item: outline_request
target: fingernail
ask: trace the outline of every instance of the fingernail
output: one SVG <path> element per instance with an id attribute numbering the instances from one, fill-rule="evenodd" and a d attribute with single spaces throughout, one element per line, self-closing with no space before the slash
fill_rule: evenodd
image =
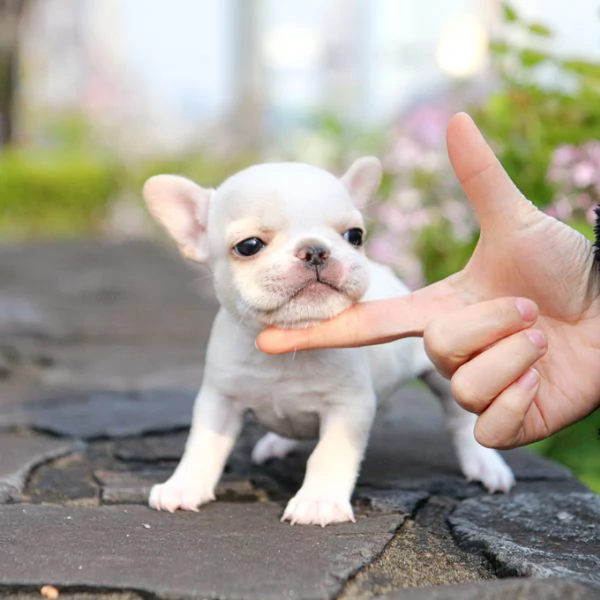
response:
<path id="1" fill-rule="evenodd" d="M 537 348 L 541 350 L 545 350 L 547 346 L 546 337 L 542 332 L 538 330 L 533 329 L 526 332 L 526 334 L 532 342 Z"/>
<path id="2" fill-rule="evenodd" d="M 519 298 L 515 300 L 516 306 L 524 322 L 532 322 L 536 319 L 537 315 L 537 308 L 536 304 L 532 301 L 524 298 Z"/>
<path id="3" fill-rule="evenodd" d="M 525 374 L 520 377 L 518 381 L 519 385 L 527 389 L 532 389 L 538 385 L 540 379 L 539 372 L 535 369 L 531 367 Z"/>

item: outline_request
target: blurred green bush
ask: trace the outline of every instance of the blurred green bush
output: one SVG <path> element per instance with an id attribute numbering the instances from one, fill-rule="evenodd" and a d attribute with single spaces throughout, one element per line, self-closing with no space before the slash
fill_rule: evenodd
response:
<path id="1" fill-rule="evenodd" d="M 0 153 L 0 235 L 4 240 L 35 237 L 65 237 L 100 233 L 105 218 L 112 203 L 124 194 L 141 202 L 141 189 L 146 178 L 159 173 L 174 173 L 184 175 L 206 186 L 216 186 L 228 176 L 253 161 L 250 157 L 237 157 L 229 161 L 198 154 L 130 162 L 118 161 L 116 157 L 96 154 L 88 150 L 64 148 L 57 151 L 30 151 L 8 150 Z"/>
<path id="2" fill-rule="evenodd" d="M 553 31 L 542 22 L 523 19 L 507 2 L 503 6 L 504 24 L 504 36 L 491 42 L 492 67 L 501 83 L 500 89 L 489 96 L 483 104 L 473 107 L 471 113 L 493 147 L 504 168 L 518 184 L 521 191 L 540 208 L 548 208 L 554 214 L 553 205 L 562 199 L 568 203 L 581 202 L 588 208 L 600 200 L 597 174 L 600 169 L 594 147 L 590 156 L 570 158 L 571 165 L 556 165 L 557 153 L 576 155 L 578 149 L 595 144 L 600 138 L 600 63 L 577 56 L 564 56 L 552 51 Z M 578 181 L 576 174 L 568 189 L 564 189 L 555 172 L 557 166 L 567 166 L 573 171 L 582 165 L 585 157 L 585 166 L 597 172 L 589 181 Z M 581 212 L 554 215 L 570 221 L 572 225 L 588 236 L 592 235 L 591 224 Z"/>
<path id="3" fill-rule="evenodd" d="M 61 151 L 56 153 L 24 152 L 10 150 L 0 153 L 0 232 L 3 238 L 30 235 L 42 236 L 51 234 L 76 235 L 84 231 L 93 231 L 98 227 L 101 217 L 118 188 L 120 177 L 116 163 L 90 155 L 74 152 Z"/>

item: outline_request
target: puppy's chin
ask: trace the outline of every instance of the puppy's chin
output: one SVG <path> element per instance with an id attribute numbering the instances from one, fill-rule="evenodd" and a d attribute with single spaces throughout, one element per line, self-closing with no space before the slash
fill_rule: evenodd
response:
<path id="1" fill-rule="evenodd" d="M 336 316 L 357 302 L 359 298 L 353 299 L 349 295 L 326 284 L 316 282 L 303 288 L 281 306 L 274 310 L 264 312 L 258 315 L 263 326 L 274 326 L 280 328 L 305 328 Z"/>

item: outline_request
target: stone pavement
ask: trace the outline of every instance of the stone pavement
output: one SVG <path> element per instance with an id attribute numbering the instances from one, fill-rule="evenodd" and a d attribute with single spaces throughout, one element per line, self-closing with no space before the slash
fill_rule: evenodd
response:
<path id="1" fill-rule="evenodd" d="M 435 402 L 423 388 L 410 384 L 398 395 L 394 410 L 376 426 L 355 496 L 357 523 L 324 528 L 291 526 L 279 522 L 281 510 L 301 481 L 309 445 L 300 453 L 260 468 L 249 464 L 249 450 L 261 432 L 257 425 L 249 421 L 219 488 L 218 501 L 194 513 L 161 514 L 144 505 L 149 486 L 170 474 L 182 450 L 195 392 L 201 380 L 205 343 L 216 307 L 207 273 L 192 271 L 171 252 L 143 242 L 115 243 L 73 242 L 0 246 L 0 596 L 30 598 L 47 597 L 116 598 L 297 599 L 556 598 L 600 598 L 600 498 L 590 492 L 565 469 L 522 450 L 505 453 L 519 480 L 512 494 L 491 496 L 461 478 Z"/>

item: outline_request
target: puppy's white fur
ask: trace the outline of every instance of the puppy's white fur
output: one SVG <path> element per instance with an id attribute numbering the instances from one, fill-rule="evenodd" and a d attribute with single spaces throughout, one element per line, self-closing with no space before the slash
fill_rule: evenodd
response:
<path id="1" fill-rule="evenodd" d="M 282 518 L 294 523 L 323 525 L 354 520 L 350 500 L 378 403 L 385 402 L 405 379 L 420 375 L 440 398 L 462 471 L 468 479 L 479 480 L 489 491 L 507 491 L 514 483 L 512 472 L 497 452 L 479 445 L 473 437 L 474 416 L 461 409 L 451 396 L 449 384 L 431 368 L 420 339 L 406 339 L 370 348 L 317 350 L 273 357 L 256 350 L 254 339 L 264 326 L 304 327 L 332 317 L 358 301 L 398 296 L 409 292 L 390 270 L 367 259 L 361 248 L 351 245 L 343 235 L 351 229 L 365 227 L 359 210 L 379 184 L 381 169 L 377 158 L 367 157 L 356 161 L 341 179 L 313 166 L 296 163 L 268 164 L 251 167 L 229 178 L 216 191 L 204 189 L 184 178 L 163 174 L 147 180 L 143 192 L 151 212 L 175 239 L 185 257 L 211 265 L 216 293 L 221 305 L 209 341 L 203 385 L 196 400 L 190 434 L 182 460 L 169 480 L 152 488 L 149 504 L 158 510 L 195 509 L 214 498 L 214 490 L 242 426 L 244 413 L 250 409 L 259 421 L 272 431 L 259 441 L 253 452 L 253 459 L 260 463 L 272 457 L 282 457 L 294 449 L 298 439 L 319 438 L 309 459 L 303 485 L 287 505 Z M 248 238 L 258 238 L 266 245 L 254 256 L 244 257 L 235 252 L 235 246 Z M 316 248 L 321 258 L 311 260 Z"/>

